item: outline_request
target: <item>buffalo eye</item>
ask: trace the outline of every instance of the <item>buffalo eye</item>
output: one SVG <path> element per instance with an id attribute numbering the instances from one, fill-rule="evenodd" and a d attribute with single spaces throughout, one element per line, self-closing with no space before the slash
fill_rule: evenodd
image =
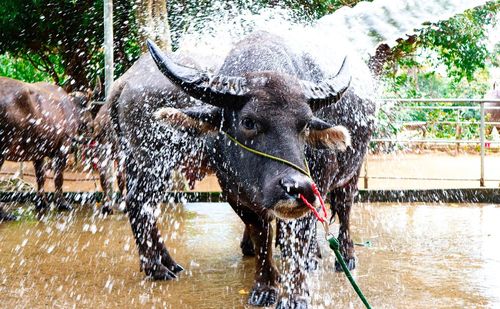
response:
<path id="1" fill-rule="evenodd" d="M 301 125 L 299 125 L 298 129 L 299 133 L 303 135 L 308 136 L 308 135 L 310 131 L 310 124 L 311 123 L 307 122 Z"/>
<path id="2" fill-rule="evenodd" d="M 256 129 L 256 125 L 255 121 L 249 118 L 243 118 L 241 122 L 241 124 L 245 130 L 251 131 L 255 131 Z"/>
<path id="3" fill-rule="evenodd" d="M 308 135 L 310 130 L 310 125 L 308 122 L 303 128 L 302 132 L 304 133 L 302 134 Z"/>

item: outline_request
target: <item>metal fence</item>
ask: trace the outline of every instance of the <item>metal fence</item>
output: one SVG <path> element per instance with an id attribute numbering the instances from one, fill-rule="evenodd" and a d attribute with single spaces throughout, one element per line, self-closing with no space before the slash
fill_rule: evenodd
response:
<path id="1" fill-rule="evenodd" d="M 466 139 L 460 138 L 460 134 L 457 134 L 455 138 L 426 138 L 426 127 L 427 123 L 424 121 L 403 121 L 398 123 L 403 127 L 409 127 L 418 128 L 423 131 L 423 138 L 413 139 L 406 138 L 402 139 L 390 137 L 388 138 L 373 138 L 371 143 L 403 143 L 410 144 L 414 143 L 423 144 L 457 144 L 457 148 L 460 144 L 480 144 L 480 178 L 429 178 L 407 177 L 373 176 L 369 176 L 367 166 L 369 160 L 365 159 L 364 176 L 364 188 L 367 189 L 369 185 L 369 179 L 419 180 L 450 181 L 478 181 L 481 187 L 485 187 L 485 181 L 500 181 L 500 179 L 485 179 L 485 151 L 486 145 L 496 144 L 500 144 L 500 140 L 494 141 L 486 141 L 486 125 L 500 126 L 500 122 L 486 121 L 485 110 L 500 110 L 500 99 L 378 99 L 379 106 L 410 110 L 456 110 L 456 121 L 435 121 L 431 124 L 442 124 L 455 125 L 458 131 L 465 125 L 478 124 L 477 122 L 469 121 L 460 121 L 461 113 L 466 110 L 479 110 L 480 114 L 479 129 L 479 139 Z M 485 106 L 485 103 L 496 103 L 499 107 Z M 454 106 L 449 104 L 454 102 Z M 414 103 L 420 103 L 415 106 Z"/>
<path id="2" fill-rule="evenodd" d="M 458 178 L 436 177 L 407 177 L 375 176 L 368 175 L 368 163 L 365 159 L 364 170 L 362 177 L 364 184 L 364 188 L 368 189 L 370 179 L 401 180 L 412 180 L 419 181 L 423 180 L 436 181 L 478 181 L 481 187 L 485 187 L 485 181 L 500 181 L 500 179 L 485 179 L 485 158 L 487 145 L 500 144 L 500 140 L 494 141 L 486 141 L 486 126 L 496 126 L 500 128 L 500 122 L 486 121 L 485 110 L 500 110 L 500 104 L 500 100 L 486 99 L 378 99 L 380 107 L 404 110 L 452 110 L 456 111 L 456 121 L 435 121 L 431 124 L 441 124 L 454 125 L 458 128 L 470 125 L 479 125 L 479 138 L 467 139 L 461 138 L 459 133 L 455 138 L 430 138 L 426 137 L 426 126 L 430 124 L 423 121 L 402 121 L 398 123 L 402 128 L 409 127 L 421 127 L 424 136 L 421 138 L 401 138 L 395 137 L 373 138 L 371 142 L 376 143 L 411 144 L 426 144 L 430 145 L 447 144 L 456 144 L 457 148 L 461 144 L 475 144 L 480 146 L 480 178 Z M 460 114 L 468 110 L 479 110 L 480 118 L 479 122 L 469 121 L 460 121 Z M 94 177 L 65 178 L 65 180 L 72 181 L 97 181 Z M 499 107 L 485 106 L 485 103 L 496 103 Z M 0 172 L 0 175 L 12 175 L 9 173 Z M 94 103 L 102 105 L 105 102 L 96 102 Z M 35 176 L 30 174 L 25 173 L 25 176 Z M 420 103 L 415 107 L 414 103 Z M 451 106 L 450 103 L 456 103 Z"/>

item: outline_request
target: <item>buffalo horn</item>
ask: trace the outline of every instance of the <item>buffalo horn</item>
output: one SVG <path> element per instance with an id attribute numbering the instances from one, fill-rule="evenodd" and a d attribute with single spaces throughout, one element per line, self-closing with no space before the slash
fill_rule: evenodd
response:
<path id="1" fill-rule="evenodd" d="M 351 78 L 348 68 L 347 57 L 345 57 L 341 67 L 337 74 L 332 78 L 317 83 L 301 80 L 302 87 L 305 95 L 312 110 L 314 111 L 334 103 L 338 101 L 349 87 L 350 86 Z"/>
<path id="2" fill-rule="evenodd" d="M 213 75 L 206 72 L 201 72 L 195 69 L 187 67 L 174 63 L 170 57 L 166 55 L 149 39 L 147 44 L 150 54 L 161 72 L 173 83 L 182 88 L 186 93 L 195 98 L 212 105 L 223 108 L 228 107 L 237 107 L 245 98 L 248 91 L 245 78 L 228 76 Z"/>

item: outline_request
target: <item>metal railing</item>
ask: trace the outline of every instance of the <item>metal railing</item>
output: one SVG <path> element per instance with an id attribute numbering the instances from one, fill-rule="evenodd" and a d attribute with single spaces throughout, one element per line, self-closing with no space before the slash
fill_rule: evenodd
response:
<path id="1" fill-rule="evenodd" d="M 441 181 L 478 181 L 481 187 L 485 187 L 485 181 L 500 181 L 500 179 L 485 179 L 485 150 L 487 142 L 485 136 L 486 125 L 491 125 L 500 126 L 500 122 L 487 122 L 485 119 L 485 110 L 500 110 L 500 107 L 495 107 L 485 106 L 485 103 L 496 103 L 500 105 L 500 100 L 488 99 L 379 99 L 378 101 L 381 105 L 393 103 L 395 108 L 411 110 L 419 109 L 424 110 L 440 109 L 441 110 L 455 110 L 459 111 L 468 110 L 480 110 L 480 123 L 471 121 L 460 121 L 460 115 L 457 116 L 457 121 L 435 121 L 431 124 L 471 125 L 472 124 L 479 125 L 480 134 L 479 139 L 464 139 L 457 137 L 453 139 L 431 138 L 420 138 L 416 139 L 404 138 L 372 138 L 371 143 L 405 143 L 409 144 L 413 143 L 442 144 L 480 144 L 480 178 L 457 178 L 435 177 L 404 177 L 382 176 L 370 176 L 368 172 L 368 161 L 365 157 L 364 170 L 362 177 L 364 181 L 364 188 L 368 190 L 369 184 L 369 179 L 400 180 L 418 180 Z M 467 106 L 447 106 L 449 105 L 436 106 L 435 103 L 467 103 L 472 104 Z M 92 177 L 80 178 L 65 178 L 65 180 L 72 181 L 97 181 Z M 417 124 L 426 125 L 429 123 L 423 121 L 399 122 L 403 126 L 406 124 L 413 125 Z M 407 103 L 423 103 L 429 105 L 415 106 L 403 106 Z M 491 144 L 500 144 L 500 141 L 487 141 Z M 1 175 L 10 175 L 11 173 L 0 172 Z M 25 176 L 35 176 L 33 175 L 25 172 Z M 96 104 L 103 104 L 104 102 L 95 101 Z M 435 104 L 430 107 L 429 104 Z"/>
<path id="2" fill-rule="evenodd" d="M 500 122 L 487 122 L 485 119 L 485 110 L 500 110 L 500 100 L 498 99 L 454 99 L 378 99 L 377 101 L 382 105 L 391 103 L 397 108 L 411 110 L 431 110 L 435 109 L 444 110 L 457 110 L 457 121 L 435 121 L 431 124 L 443 124 L 456 125 L 457 131 L 459 131 L 461 125 L 479 124 L 479 140 L 475 139 L 465 139 L 459 138 L 460 134 L 456 134 L 456 139 L 430 138 L 423 138 L 415 139 L 403 138 L 405 139 L 395 138 L 373 138 L 370 142 L 381 143 L 416 143 L 439 144 L 480 144 L 480 178 L 435 178 L 430 177 L 426 178 L 410 177 L 372 176 L 368 176 L 368 161 L 366 157 L 364 164 L 364 188 L 368 189 L 369 179 L 419 180 L 452 181 L 478 181 L 481 187 L 485 187 L 485 181 L 500 181 L 500 179 L 485 179 L 485 167 L 486 125 L 500 126 Z M 471 121 L 460 121 L 460 112 L 464 110 L 480 110 L 480 119 L 479 123 Z M 399 122 L 403 126 L 424 126 L 424 133 L 426 129 L 427 122 L 423 121 Z M 437 103 L 466 103 L 471 105 L 466 106 L 434 105 Z M 429 105 L 409 106 L 403 106 L 408 103 L 423 103 Z M 485 106 L 485 103 L 497 103 L 499 106 Z M 500 144 L 500 141 L 488 141 L 489 144 Z"/>

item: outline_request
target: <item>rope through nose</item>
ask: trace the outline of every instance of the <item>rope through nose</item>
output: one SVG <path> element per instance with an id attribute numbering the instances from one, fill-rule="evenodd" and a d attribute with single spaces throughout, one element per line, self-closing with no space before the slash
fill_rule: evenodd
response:
<path id="1" fill-rule="evenodd" d="M 315 216 L 321 223 L 325 223 L 327 219 L 327 211 L 324 202 L 318 189 L 315 183 L 313 181 L 312 185 L 312 189 L 315 196 L 319 199 L 321 207 L 322 214 L 320 214 L 312 204 L 306 199 L 304 195 L 300 194 L 299 195 L 299 199 L 312 211 Z"/>

